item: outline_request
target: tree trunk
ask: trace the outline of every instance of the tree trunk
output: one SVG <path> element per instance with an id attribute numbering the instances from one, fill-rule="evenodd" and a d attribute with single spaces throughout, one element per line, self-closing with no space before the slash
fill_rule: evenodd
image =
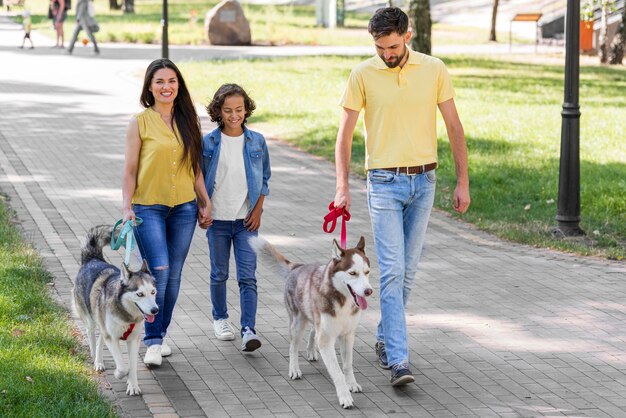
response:
<path id="1" fill-rule="evenodd" d="M 497 11 L 499 3 L 499 0 L 494 0 L 492 12 L 491 24 L 491 28 L 489 37 L 489 41 L 493 41 L 495 42 L 497 41 L 496 36 L 496 25 Z"/>
<path id="2" fill-rule="evenodd" d="M 412 24 L 413 30 L 413 34 L 411 40 L 411 48 L 416 51 L 429 55 L 431 54 L 431 35 L 432 25 L 429 0 L 411 0 L 410 3 L 409 18 Z"/>
<path id="3" fill-rule="evenodd" d="M 611 47 L 611 51 L 609 59 L 609 63 L 613 65 L 618 65 L 622 63 L 624 56 L 626 45 L 626 4 L 622 16 L 622 21 L 618 30 L 613 40 Z"/>
<path id="4" fill-rule="evenodd" d="M 607 43 L 608 21 L 608 6 L 607 1 L 602 1 L 601 25 L 599 41 L 599 49 L 600 59 L 601 63 L 606 64 L 608 61 L 608 47 Z"/>
<path id="5" fill-rule="evenodd" d="M 109 0 L 110 11 L 111 10 L 117 10 L 121 9 L 121 5 L 117 3 L 117 0 Z"/>
<path id="6" fill-rule="evenodd" d="M 133 14 L 135 13 L 134 6 L 135 1 L 133 0 L 124 0 L 124 13 L 127 14 Z"/>

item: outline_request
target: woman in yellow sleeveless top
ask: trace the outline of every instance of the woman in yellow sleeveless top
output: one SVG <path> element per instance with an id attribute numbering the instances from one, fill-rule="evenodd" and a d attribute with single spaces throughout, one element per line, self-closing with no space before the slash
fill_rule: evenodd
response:
<path id="1" fill-rule="evenodd" d="M 191 97 L 180 72 L 173 62 L 167 59 L 159 59 L 151 62 L 146 71 L 140 102 L 145 110 L 131 119 L 127 132 L 123 178 L 123 200 L 122 215 L 124 222 L 137 216 L 143 219 L 143 223 L 135 228 L 135 235 L 140 251 L 156 281 L 159 312 L 152 323 L 146 322 L 144 342 L 148 348 L 143 361 L 150 365 L 160 365 L 163 357 L 171 354 L 171 349 L 164 341 L 179 292 L 182 268 L 189 249 L 197 221 L 206 229 L 211 223 L 211 205 L 204 184 L 201 168 L 202 144 L 201 127 Z"/>

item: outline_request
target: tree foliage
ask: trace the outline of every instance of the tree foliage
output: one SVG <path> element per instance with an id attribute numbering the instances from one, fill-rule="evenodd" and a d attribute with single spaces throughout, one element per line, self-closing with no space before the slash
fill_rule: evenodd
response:
<path id="1" fill-rule="evenodd" d="M 411 42 L 411 48 L 416 51 L 430 55 L 431 53 L 431 40 L 432 24 L 429 0 L 410 0 L 409 17 L 413 31 Z"/>

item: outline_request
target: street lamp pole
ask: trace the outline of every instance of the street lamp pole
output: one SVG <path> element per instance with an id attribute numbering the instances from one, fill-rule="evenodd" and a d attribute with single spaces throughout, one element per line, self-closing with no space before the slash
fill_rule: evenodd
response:
<path id="1" fill-rule="evenodd" d="M 162 58 L 169 58 L 168 37 L 168 5 L 167 0 L 163 0 L 162 15 L 161 26 L 162 24 Z"/>
<path id="2" fill-rule="evenodd" d="M 580 125 L 579 86 L 580 0 L 567 0 L 566 29 L 566 44 L 564 98 L 562 109 L 562 123 L 558 202 L 558 206 L 556 218 L 558 225 L 554 233 L 558 236 L 577 236 L 584 235 L 584 231 L 579 227 L 580 217 L 580 168 L 579 147 Z"/>

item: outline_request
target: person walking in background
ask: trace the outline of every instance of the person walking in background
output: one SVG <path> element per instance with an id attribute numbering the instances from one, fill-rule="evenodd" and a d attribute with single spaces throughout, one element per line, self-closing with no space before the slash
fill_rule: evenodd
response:
<path id="1" fill-rule="evenodd" d="M 143 362 L 150 365 L 160 365 L 163 357 L 171 355 L 171 348 L 164 342 L 180 289 L 182 268 L 188 253 L 197 221 L 205 228 L 211 224 L 211 203 L 205 189 L 201 171 L 202 139 L 200 123 L 192 100 L 181 73 L 174 63 L 167 59 L 157 59 L 150 64 L 146 71 L 140 101 L 145 110 L 131 119 L 127 132 L 122 190 L 123 194 L 122 218 L 124 222 L 139 217 L 144 221 L 134 229 L 139 250 L 156 280 L 158 312 L 153 323 L 146 322 L 144 342 L 148 348 Z"/>
<path id="2" fill-rule="evenodd" d="M 406 46 L 412 36 L 408 28 L 408 16 L 399 8 L 389 7 L 377 10 L 369 22 L 368 31 L 372 35 L 377 55 L 353 68 L 340 103 L 343 108 L 336 143 L 336 184 L 335 207 L 349 209 L 351 203 L 348 181 L 348 175 L 354 129 L 361 109 L 364 109 L 367 179 L 367 197 L 380 273 L 380 291 L 381 319 L 378 326 L 375 347 L 380 367 L 392 369 L 390 382 L 393 386 L 404 385 L 415 380 L 409 368 L 409 355 L 405 308 L 416 273 L 435 193 L 437 158 L 436 111 L 438 107 L 445 122 L 455 164 L 457 181 L 453 197 L 454 209 L 462 214 L 469 208 L 470 200 L 466 140 L 454 101 L 454 91 L 445 64 L 439 59 L 413 51 Z"/>
<path id="3" fill-rule="evenodd" d="M 79 0 L 76 7 L 76 23 L 73 35 L 70 42 L 68 49 L 69 54 L 72 54 L 74 47 L 79 35 L 80 31 L 84 30 L 94 47 L 94 53 L 99 54 L 99 49 L 93 32 L 99 30 L 97 23 L 93 15 L 93 4 L 91 0 Z"/>
<path id="4" fill-rule="evenodd" d="M 210 292 L 215 336 L 220 340 L 231 340 L 235 338 L 233 327 L 228 321 L 226 282 L 229 276 L 229 264 L 231 245 L 234 249 L 238 283 L 240 292 L 242 352 L 252 352 L 262 345 L 255 328 L 257 306 L 256 253 L 250 244 L 250 238 L 258 235 L 265 196 L 269 194 L 268 182 L 271 175 L 269 154 L 265 140 L 262 134 L 248 129 L 245 124 L 255 109 L 255 103 L 241 87 L 235 84 L 224 84 L 217 91 L 207 109 L 212 121 L 218 123 L 218 127 L 203 138 L 203 172 L 207 191 L 211 199 L 213 224 L 207 231 L 211 267 L 210 278 Z"/>
<path id="5" fill-rule="evenodd" d="M 30 43 L 30 49 L 34 49 L 34 45 L 32 41 L 31 36 L 32 23 L 29 11 L 24 11 L 23 14 L 23 23 L 22 21 L 24 31 L 24 35 L 23 39 L 22 44 L 19 48 L 23 49 L 27 38 Z"/>
<path id="6" fill-rule="evenodd" d="M 49 16 L 53 21 L 53 25 L 55 29 L 56 33 L 56 45 L 52 48 L 64 48 L 64 22 L 67 17 L 67 12 L 71 7 L 71 0 L 51 0 L 49 12 Z"/>

